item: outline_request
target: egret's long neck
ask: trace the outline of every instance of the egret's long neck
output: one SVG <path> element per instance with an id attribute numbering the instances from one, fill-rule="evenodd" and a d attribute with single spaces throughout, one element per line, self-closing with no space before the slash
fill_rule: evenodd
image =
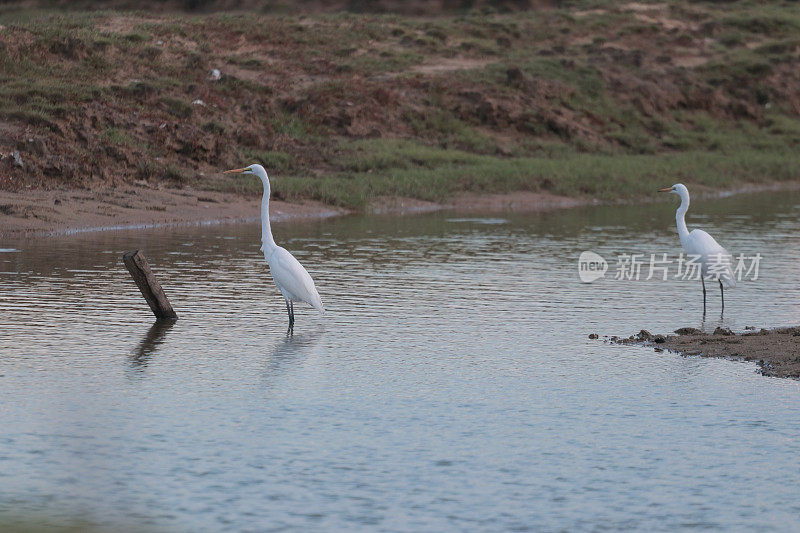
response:
<path id="1" fill-rule="evenodd" d="M 268 255 L 276 246 L 271 230 L 269 215 L 270 186 L 268 177 L 260 176 L 263 184 L 263 191 L 261 207 L 262 239 L 262 251 Z"/>
<path id="2" fill-rule="evenodd" d="M 676 212 L 676 223 L 679 236 L 682 244 L 689 234 L 685 220 L 685 216 L 690 204 L 690 200 L 688 194 L 681 194 L 681 203 Z"/>

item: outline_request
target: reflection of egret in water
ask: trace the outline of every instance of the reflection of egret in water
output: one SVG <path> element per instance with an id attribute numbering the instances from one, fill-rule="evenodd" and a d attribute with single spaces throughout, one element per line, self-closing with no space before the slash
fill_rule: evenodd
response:
<path id="1" fill-rule="evenodd" d="M 270 376 L 276 376 L 283 372 L 287 367 L 296 362 L 300 361 L 311 352 L 318 344 L 324 334 L 324 328 L 321 324 L 317 329 L 299 334 L 286 334 L 283 339 L 278 342 L 273 349 L 267 360 L 267 374 Z"/>
<path id="2" fill-rule="evenodd" d="M 711 333 L 719 327 L 727 328 L 731 329 L 735 329 L 735 324 L 730 320 L 722 316 L 709 319 L 706 318 L 705 314 L 703 314 L 699 328 L 702 332 Z"/>
<path id="3" fill-rule="evenodd" d="M 131 355 L 130 359 L 132 368 L 140 368 L 146 366 L 149 359 L 156 350 L 160 344 L 162 344 L 167 333 L 175 324 L 175 320 L 158 320 L 150 327 L 145 335 Z"/>

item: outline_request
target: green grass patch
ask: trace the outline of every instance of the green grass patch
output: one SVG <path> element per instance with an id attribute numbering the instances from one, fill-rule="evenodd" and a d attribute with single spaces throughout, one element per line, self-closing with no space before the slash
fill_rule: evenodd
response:
<path id="1" fill-rule="evenodd" d="M 131 145 L 135 144 L 132 138 L 126 134 L 126 133 L 115 127 L 109 127 L 104 130 L 102 134 L 102 138 L 108 142 L 115 145 Z"/>
<path id="2" fill-rule="evenodd" d="M 165 107 L 168 112 L 176 117 L 184 119 L 189 118 L 193 112 L 192 104 L 181 99 L 170 97 L 162 97 L 161 102 Z"/>
<path id="3" fill-rule="evenodd" d="M 400 169 L 423 168 L 431 169 L 445 165 L 460 165 L 477 162 L 482 158 L 478 155 L 459 150 L 448 150 L 421 144 L 412 140 L 390 139 L 372 139 L 343 144 L 342 148 L 343 154 L 336 158 L 333 162 L 336 167 L 346 172 L 362 173 L 384 171 L 388 169 L 396 170 Z"/>
<path id="4" fill-rule="evenodd" d="M 352 57 L 347 56 L 338 62 L 339 69 L 350 72 L 354 71 L 374 75 L 389 72 L 396 72 L 404 70 L 423 61 L 424 56 L 413 51 L 405 50 L 398 51 L 392 50 L 386 50 L 381 52 L 364 54 Z"/>
<path id="5" fill-rule="evenodd" d="M 467 163 L 405 168 L 393 168 L 378 172 L 347 173 L 319 178 L 287 177 L 277 180 L 273 186 L 277 194 L 286 199 L 312 198 L 330 204 L 365 210 L 373 198 L 384 196 L 401 196 L 439 202 L 462 192 L 501 193 L 522 190 L 551 192 L 557 194 L 608 200 L 649 196 L 658 188 L 681 182 L 725 189 L 746 183 L 792 180 L 800 179 L 800 157 L 793 154 L 771 154 L 758 151 L 748 151 L 729 155 L 703 152 L 687 152 L 658 155 L 633 155 L 615 156 L 576 154 L 556 159 L 532 158 L 501 159 L 484 155 Z"/>
<path id="6" fill-rule="evenodd" d="M 320 177 L 283 174 L 271 184 L 276 195 L 289 200 L 310 198 L 329 204 L 356 209 L 367 209 L 374 198 L 388 196 L 400 196 L 439 202 L 464 192 L 499 193 L 518 191 L 543 191 L 573 197 L 589 197 L 608 201 L 649 196 L 658 188 L 682 182 L 726 189 L 749 183 L 800 180 L 800 155 L 795 151 L 766 151 L 761 149 L 745 148 L 731 153 L 692 151 L 642 155 L 561 153 L 551 157 L 522 157 L 502 158 L 428 146 L 405 140 L 364 140 L 342 147 L 346 153 L 334 162 L 340 170 Z M 260 190 L 260 184 L 249 184 L 242 180 L 215 180 L 201 184 L 205 188 L 251 193 Z"/>
<path id="7" fill-rule="evenodd" d="M 297 157 L 285 152 L 279 151 L 263 151 L 246 148 L 242 152 L 242 159 L 248 163 L 245 164 L 259 163 L 266 169 L 269 174 L 277 174 L 282 175 L 286 173 L 296 172 L 299 168 Z"/>
<path id="8" fill-rule="evenodd" d="M 318 128 L 303 119 L 296 114 L 285 112 L 279 112 L 270 117 L 269 123 L 276 135 L 286 135 L 298 139 L 307 140 L 318 135 Z"/>

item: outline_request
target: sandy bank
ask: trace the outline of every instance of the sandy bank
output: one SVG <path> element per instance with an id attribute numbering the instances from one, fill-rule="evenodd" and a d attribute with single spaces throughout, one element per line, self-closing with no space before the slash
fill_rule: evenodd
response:
<path id="1" fill-rule="evenodd" d="M 643 329 L 639 334 L 626 338 L 610 337 L 605 341 L 622 344 L 632 344 L 652 346 L 658 351 L 666 350 L 688 356 L 716 357 L 737 360 L 754 361 L 759 365 L 762 374 L 766 376 L 800 378 L 800 327 L 765 329 L 737 334 L 725 328 L 718 328 L 711 334 L 703 333 L 694 328 L 679 328 L 674 335 L 652 335 Z"/>
<path id="2" fill-rule="evenodd" d="M 48 191 L 28 190 L 17 192 L 0 191 L 0 238 L 24 235 L 57 235 L 75 232 L 217 223 L 256 221 L 260 215 L 260 197 L 185 188 L 179 189 L 139 187 L 132 185 L 128 187 Z M 544 192 L 518 191 L 498 194 L 464 193 L 441 203 L 402 197 L 379 197 L 374 199 L 368 208 L 369 213 L 407 215 L 446 210 L 458 212 L 537 212 L 608 203 L 591 198 L 562 196 Z M 336 207 L 309 200 L 294 202 L 271 200 L 271 221 L 276 222 L 353 214 L 351 210 Z M 792 191 L 800 188 L 797 182 L 754 184 L 728 190 L 699 189 L 698 197 L 719 197 L 769 191 Z M 657 201 L 655 197 L 638 198 L 635 203 L 647 203 Z M 634 203 L 630 200 L 615 202 L 621 204 Z"/>
<path id="3" fill-rule="evenodd" d="M 96 190 L 0 192 L 0 238 L 24 235 L 55 235 L 81 231 L 91 231 L 143 227 L 152 227 L 224 222 L 241 222 L 258 220 L 260 213 L 259 197 L 244 197 L 235 194 L 211 192 L 188 189 L 155 189 L 130 187 Z M 586 200 L 558 196 L 546 193 L 518 192 L 492 195 L 466 194 L 445 203 L 436 203 L 406 198 L 379 198 L 370 210 L 382 214 L 412 214 L 446 209 L 458 211 L 537 211 L 572 207 L 588 204 Z M 306 218 L 320 218 L 347 214 L 351 211 L 311 201 L 295 203 L 273 200 L 271 204 L 271 219 L 278 222 Z"/>
<path id="4" fill-rule="evenodd" d="M 115 188 L 117 189 L 50 191 L 0 192 L 0 237 L 31 235 L 63 234 L 78 231 L 94 231 L 126 228 L 167 226 L 221 222 L 237 222 L 258 220 L 260 213 L 260 198 L 247 198 L 234 194 L 182 189 L 154 189 L 143 187 Z M 277 221 L 302 218 L 319 218 L 343 214 L 347 211 L 316 202 L 290 203 L 274 200 L 271 204 L 271 218 Z"/>

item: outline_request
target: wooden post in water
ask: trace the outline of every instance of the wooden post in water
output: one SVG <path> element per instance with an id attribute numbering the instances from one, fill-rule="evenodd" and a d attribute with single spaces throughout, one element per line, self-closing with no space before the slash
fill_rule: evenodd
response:
<path id="1" fill-rule="evenodd" d="M 144 255 L 138 250 L 126 252 L 123 256 L 123 260 L 128 270 L 151 309 L 158 320 L 177 320 L 177 315 L 173 309 L 162 288 L 152 272 Z"/>

